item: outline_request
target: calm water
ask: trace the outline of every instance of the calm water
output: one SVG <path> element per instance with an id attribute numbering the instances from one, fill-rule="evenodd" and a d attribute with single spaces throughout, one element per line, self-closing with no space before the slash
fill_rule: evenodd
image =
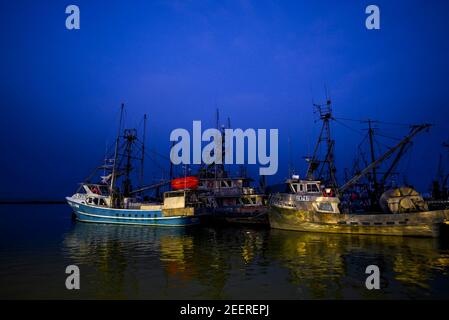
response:
<path id="1" fill-rule="evenodd" d="M 21 298 L 30 299 L 65 298 L 172 299 L 316 299 L 449 298 L 449 240 L 362 236 L 330 235 L 246 228 L 205 228 L 177 229 L 91 224 L 72 221 L 70 209 L 65 205 L 1 205 L 0 210 L 0 298 Z M 370 264 L 377 264 L 382 271 L 381 290 L 371 291 L 365 289 L 365 267 Z M 81 271 L 81 290 L 65 290 L 65 267 L 70 264 L 77 264 Z"/>

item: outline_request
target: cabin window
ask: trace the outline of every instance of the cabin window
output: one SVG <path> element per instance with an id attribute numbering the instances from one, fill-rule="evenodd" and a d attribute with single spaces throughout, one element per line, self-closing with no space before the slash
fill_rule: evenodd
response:
<path id="1" fill-rule="evenodd" d="M 323 203 L 319 203 L 318 208 L 320 211 L 324 211 L 333 212 L 333 209 L 331 203 L 325 202 L 321 202 Z"/>
<path id="2" fill-rule="evenodd" d="M 109 194 L 109 190 L 108 187 L 104 186 L 100 186 L 100 190 L 102 195 L 106 195 Z"/>
<path id="3" fill-rule="evenodd" d="M 100 199 L 99 202 L 100 205 L 102 206 L 106 206 L 106 203 L 104 199 Z"/>
<path id="4" fill-rule="evenodd" d="M 302 192 L 304 191 L 304 186 L 305 185 L 301 184 L 299 186 L 299 191 Z"/>
<path id="5" fill-rule="evenodd" d="M 177 197 L 181 197 L 184 196 L 184 192 L 170 192 L 165 194 L 165 198 Z"/>
<path id="6" fill-rule="evenodd" d="M 317 185 L 315 184 L 307 184 L 307 192 L 311 192 L 314 193 L 319 192 L 319 189 Z"/>
<path id="7" fill-rule="evenodd" d="M 299 191 L 297 189 L 298 185 L 294 184 L 291 185 L 294 193 L 297 193 Z"/>
<path id="8" fill-rule="evenodd" d="M 223 188 L 227 188 L 231 187 L 232 184 L 231 181 L 223 180 L 221 180 L 220 185 Z"/>

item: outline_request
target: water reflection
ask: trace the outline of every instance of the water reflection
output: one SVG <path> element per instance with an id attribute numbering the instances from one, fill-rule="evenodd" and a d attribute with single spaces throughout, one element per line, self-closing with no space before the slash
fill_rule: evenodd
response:
<path id="1" fill-rule="evenodd" d="M 63 244 L 66 257 L 74 263 L 87 269 L 92 286 L 88 287 L 96 291 L 86 293 L 95 297 L 120 298 L 126 297 L 161 298 L 208 298 L 215 299 L 227 297 L 224 291 L 228 279 L 233 270 L 244 270 L 263 249 L 263 239 L 266 234 L 244 229 L 231 229 L 195 228 L 189 229 L 141 227 L 76 223 L 72 231 L 66 234 Z M 152 283 L 142 288 L 146 282 Z"/>
<path id="2" fill-rule="evenodd" d="M 182 229 L 92 224 L 72 222 L 68 206 L 14 206 L 0 208 L 6 213 L 15 212 L 0 227 L 0 266 L 0 298 L 43 299 L 54 298 L 81 299 L 112 298 L 123 299 L 313 299 L 438 298 L 449 299 L 449 240 L 369 236 L 333 235 L 246 228 L 219 228 L 205 227 Z M 375 264 L 380 267 L 382 275 L 380 292 L 365 290 L 365 266 Z M 66 276 L 65 269 L 68 264 L 77 264 L 81 271 L 81 290 L 66 290 L 64 284 Z"/>
<path id="3" fill-rule="evenodd" d="M 184 299 L 189 298 L 224 299 L 255 298 L 286 299 L 404 298 L 449 297 L 448 282 L 449 252 L 439 240 L 391 237 L 316 234 L 273 230 L 238 228 L 214 228 L 204 227 L 188 229 L 159 228 L 76 223 L 71 231 L 65 235 L 63 243 L 65 257 L 81 267 L 88 280 L 83 292 L 85 298 L 117 298 Z M 364 286 L 366 265 L 377 264 L 382 272 L 381 291 L 367 291 Z"/>
<path id="4" fill-rule="evenodd" d="M 434 289 L 432 281 L 437 280 L 448 285 L 449 250 L 443 249 L 441 240 L 398 237 L 367 236 L 357 235 L 334 235 L 271 230 L 270 245 L 270 258 L 278 261 L 289 270 L 289 282 L 295 284 L 302 295 L 306 298 L 356 298 L 424 298 L 430 295 L 434 297 L 448 298 L 449 290 Z M 380 291 L 369 291 L 364 288 L 365 268 L 371 264 L 378 265 L 382 275 Z"/>

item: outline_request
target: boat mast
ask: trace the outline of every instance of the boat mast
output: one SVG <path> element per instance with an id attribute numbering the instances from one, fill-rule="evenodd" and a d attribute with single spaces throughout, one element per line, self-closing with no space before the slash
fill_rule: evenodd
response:
<path id="1" fill-rule="evenodd" d="M 147 115 L 145 113 L 144 115 L 143 131 L 142 144 L 142 152 L 141 161 L 140 180 L 140 187 L 144 186 L 143 185 L 144 175 L 144 166 L 145 148 L 146 130 L 147 119 Z"/>
<path id="2" fill-rule="evenodd" d="M 372 120 L 369 119 L 367 120 L 368 124 L 368 131 L 370 147 L 371 162 L 374 162 L 375 160 L 374 144 L 374 140 L 373 136 L 374 134 L 374 130 L 372 126 Z M 375 192 L 377 192 L 377 180 L 376 167 L 373 167 L 372 172 L 373 177 L 372 178 Z"/>
<path id="3" fill-rule="evenodd" d="M 174 176 L 174 172 L 173 172 L 174 170 L 173 163 L 170 159 L 170 164 L 169 177 L 170 181 L 173 180 Z M 175 143 L 173 140 L 171 148 L 173 148 L 175 144 Z"/>
<path id="4" fill-rule="evenodd" d="M 290 179 L 294 173 L 292 158 L 292 152 L 291 139 L 290 132 L 289 132 L 287 137 L 288 145 L 288 178 Z"/>
<path id="5" fill-rule="evenodd" d="M 114 190 L 116 179 L 117 163 L 118 157 L 118 153 L 120 137 L 121 130 L 123 117 L 124 107 L 124 103 L 121 104 L 120 117 L 119 124 L 116 141 L 114 156 L 114 160 L 111 179 L 110 190 L 111 199 L 110 206 L 113 207 L 114 194 Z"/>
<path id="6" fill-rule="evenodd" d="M 443 177 L 442 182 L 442 189 L 445 195 L 445 196 L 447 200 L 449 195 L 448 191 L 448 188 L 449 172 L 447 172 L 445 173 L 447 174 Z M 449 141 L 448 143 L 444 142 L 443 145 L 444 148 L 447 148 L 448 153 L 447 154 L 447 158 L 449 161 Z M 446 172 L 447 170 L 447 166 L 446 168 Z M 448 160 L 446 163 L 449 162 Z"/>
<path id="7" fill-rule="evenodd" d="M 217 107 L 216 112 L 216 129 L 219 130 L 220 130 L 219 125 L 219 110 Z M 217 180 L 217 170 L 218 172 L 217 163 L 215 159 L 214 166 L 214 170 L 215 180 Z"/>
<path id="8" fill-rule="evenodd" d="M 223 129 L 222 136 L 222 161 L 223 171 L 227 173 L 227 172 L 231 172 L 231 169 L 229 165 L 227 166 L 227 170 L 225 170 L 225 166 L 226 148 L 226 142 L 225 129 Z M 229 116 L 227 119 L 227 129 L 231 129 L 231 120 Z M 231 137 L 232 139 L 232 136 Z"/>
<path id="9" fill-rule="evenodd" d="M 132 155 L 132 146 L 134 142 L 137 138 L 136 130 L 134 129 L 125 129 L 126 149 L 127 161 L 125 169 L 125 173 L 126 177 L 123 184 L 124 185 L 123 192 L 124 196 L 129 196 L 131 191 L 131 184 L 130 175 L 132 168 L 131 160 L 134 159 Z"/>
<path id="10" fill-rule="evenodd" d="M 443 154 L 439 153 L 439 159 L 437 169 L 437 173 L 435 178 L 432 183 L 432 197 L 436 200 L 448 200 L 448 191 L 447 193 L 448 188 L 447 184 L 449 177 L 449 172 L 445 175 L 445 168 L 443 165 L 444 161 Z M 446 163 L 449 163 L 449 143 L 443 142 L 442 147 L 447 149 L 448 153 L 447 154 L 447 159 Z"/>
<path id="11" fill-rule="evenodd" d="M 447 190 L 447 183 L 449 179 L 449 172 L 446 172 L 447 173 L 445 177 L 443 178 L 442 185 L 443 188 L 446 188 L 446 192 Z M 447 159 L 449 160 L 449 139 L 448 142 L 443 142 L 442 146 L 447 149 Z M 447 171 L 447 167 L 446 166 L 446 171 Z M 446 162 L 447 164 L 449 161 Z"/>
<path id="12" fill-rule="evenodd" d="M 320 120 L 322 121 L 322 125 L 318 140 L 317 140 L 312 157 L 307 159 L 309 163 L 306 175 L 307 179 L 312 180 L 316 178 L 322 179 L 322 174 L 324 170 L 326 164 L 328 168 L 328 181 L 333 187 L 337 187 L 337 183 L 335 175 L 336 169 L 334 163 L 334 147 L 335 141 L 331 137 L 330 124 L 330 120 L 333 120 L 332 113 L 331 100 L 327 99 L 325 104 L 321 104 L 323 105 L 313 103 L 314 107 L 316 108 L 320 115 Z M 327 148 L 326 155 L 323 161 L 318 158 L 318 153 L 320 146 L 325 141 Z M 314 177 L 314 173 L 321 165 L 320 173 L 318 177 Z"/>

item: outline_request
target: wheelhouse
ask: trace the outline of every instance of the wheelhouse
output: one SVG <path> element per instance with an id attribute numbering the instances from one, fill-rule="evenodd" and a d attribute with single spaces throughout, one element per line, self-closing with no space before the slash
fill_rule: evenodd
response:
<path id="1" fill-rule="evenodd" d="M 95 194 L 101 196 L 109 196 L 109 186 L 101 184 L 82 184 L 82 187 L 86 194 Z"/>
<path id="2" fill-rule="evenodd" d="M 288 190 L 292 193 L 304 193 L 319 194 L 323 191 L 321 191 L 321 186 L 320 181 L 315 181 L 291 179 L 286 182 L 288 183 L 290 190 Z"/>
<path id="3" fill-rule="evenodd" d="M 78 193 L 75 194 L 74 197 L 82 200 L 82 203 L 95 206 L 101 206 L 106 207 L 110 206 L 110 199 L 109 186 L 101 184 L 95 184 L 85 183 L 81 185 Z"/>
<path id="4" fill-rule="evenodd" d="M 201 207 L 203 204 L 196 191 L 188 189 L 183 190 L 169 191 L 164 193 L 164 197 L 163 206 L 166 209 L 184 208 L 191 207 Z"/>

